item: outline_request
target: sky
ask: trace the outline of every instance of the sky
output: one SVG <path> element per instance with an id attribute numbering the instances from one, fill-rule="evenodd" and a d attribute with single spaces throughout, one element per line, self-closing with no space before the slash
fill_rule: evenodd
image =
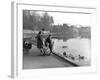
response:
<path id="1" fill-rule="evenodd" d="M 52 12 L 48 12 L 50 16 L 53 16 L 54 22 L 54 24 L 60 24 L 67 23 L 71 25 L 77 25 L 90 26 L 91 24 L 91 15 L 89 14 L 81 14 L 77 13 L 79 14 L 73 13 L 64 13 Z"/>
<path id="2" fill-rule="evenodd" d="M 73 13 L 67 13 L 53 12 L 46 12 L 51 16 L 53 16 L 54 22 L 55 25 L 59 24 L 60 25 L 66 23 L 70 25 L 76 25 L 89 26 L 91 25 L 91 15 L 89 14 Z M 39 11 L 37 13 L 41 15 L 43 12 Z"/>

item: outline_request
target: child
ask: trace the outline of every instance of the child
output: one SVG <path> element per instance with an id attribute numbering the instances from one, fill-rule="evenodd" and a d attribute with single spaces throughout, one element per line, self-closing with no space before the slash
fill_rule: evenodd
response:
<path id="1" fill-rule="evenodd" d="M 52 53 L 53 43 L 52 45 L 52 41 L 51 37 L 52 39 L 51 35 L 48 35 L 48 36 L 45 41 L 45 46 L 48 47 L 49 47 L 50 51 L 50 53 Z"/>

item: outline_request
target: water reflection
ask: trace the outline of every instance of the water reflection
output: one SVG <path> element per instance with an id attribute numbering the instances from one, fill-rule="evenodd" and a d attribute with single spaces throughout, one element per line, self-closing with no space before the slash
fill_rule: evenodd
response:
<path id="1" fill-rule="evenodd" d="M 82 56 L 87 60 L 85 61 L 90 61 L 90 55 L 91 57 L 90 53 L 91 49 L 90 51 L 91 46 L 90 48 L 90 41 L 91 43 L 90 39 L 83 38 L 77 37 L 79 38 L 74 38 L 66 40 L 60 39 L 53 39 L 54 43 L 54 45 L 53 49 L 56 53 L 63 54 L 65 51 L 67 55 L 71 54 L 72 55 L 76 57 L 76 58 Z"/>

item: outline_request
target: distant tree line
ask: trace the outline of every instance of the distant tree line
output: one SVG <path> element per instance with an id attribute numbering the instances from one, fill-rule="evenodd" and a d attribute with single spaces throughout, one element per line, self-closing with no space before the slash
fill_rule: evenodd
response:
<path id="1" fill-rule="evenodd" d="M 84 26 L 78 27 L 74 25 L 70 25 L 70 27 L 68 24 L 64 24 L 62 25 L 53 25 L 51 29 L 52 29 L 51 32 L 52 33 L 54 33 L 59 36 L 69 38 L 74 38 L 78 37 L 85 38 L 91 38 L 91 30 L 90 26 Z"/>
<path id="2" fill-rule="evenodd" d="M 83 38 L 91 38 L 91 35 L 90 26 L 84 26 L 78 27 L 74 25 L 69 25 L 66 23 L 58 25 L 54 25 L 54 21 L 52 16 L 50 16 L 47 12 L 43 12 L 41 15 L 35 11 L 25 10 L 23 10 L 23 29 L 34 30 L 39 30 L 44 29 L 51 32 L 54 37 L 69 38 L 74 38 L 79 36 Z"/>

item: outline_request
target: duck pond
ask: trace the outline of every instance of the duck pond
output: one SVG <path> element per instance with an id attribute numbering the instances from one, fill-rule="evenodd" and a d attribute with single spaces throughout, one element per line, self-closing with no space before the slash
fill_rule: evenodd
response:
<path id="1" fill-rule="evenodd" d="M 64 57 L 65 57 L 72 62 L 77 64 L 80 65 L 84 66 L 89 65 L 90 65 L 91 55 L 91 40 L 87 38 L 82 38 L 78 37 L 76 38 L 72 38 L 67 40 L 59 39 L 53 39 L 54 44 L 53 49 L 53 50 L 56 54 L 61 56 Z"/>

